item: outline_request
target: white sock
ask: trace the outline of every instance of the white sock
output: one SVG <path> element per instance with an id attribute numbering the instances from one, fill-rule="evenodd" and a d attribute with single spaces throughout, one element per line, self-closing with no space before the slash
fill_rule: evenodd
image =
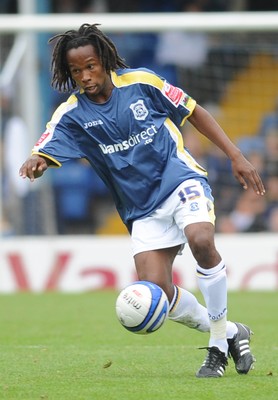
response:
<path id="1" fill-rule="evenodd" d="M 170 307 L 169 319 L 175 322 L 178 322 L 190 328 L 196 329 L 202 332 L 210 332 L 210 323 L 207 310 L 204 306 L 200 304 L 194 295 L 186 290 L 180 287 L 175 286 L 175 293 L 171 302 Z M 237 333 L 238 329 L 235 323 L 227 320 L 227 339 L 233 338 L 236 333 Z"/>
<path id="2" fill-rule="evenodd" d="M 218 265 L 210 269 L 205 269 L 197 265 L 197 271 L 198 283 L 206 304 L 210 322 L 210 337 L 209 346 L 216 346 L 227 355 L 228 350 L 227 335 L 227 324 L 226 320 L 227 308 L 227 285 L 226 270 L 224 262 L 222 260 Z"/>
<path id="3" fill-rule="evenodd" d="M 210 330 L 210 326 L 209 322 L 208 315 L 206 308 L 198 302 L 196 298 L 193 294 L 182 288 L 175 286 L 175 293 L 172 301 L 170 305 L 169 319 L 183 324 L 190 328 L 196 329 L 202 332 L 207 332 Z"/>
<path id="4" fill-rule="evenodd" d="M 226 315 L 220 319 L 216 321 L 211 321 L 210 319 L 210 332 L 209 347 L 217 346 L 215 347 L 217 347 L 223 352 L 227 355 L 228 351 L 227 336 L 226 335 L 227 328 L 227 324 Z"/>
<path id="5" fill-rule="evenodd" d="M 227 339 L 231 339 L 236 335 L 238 331 L 238 327 L 237 326 L 234 322 L 228 321 L 227 322 Z"/>

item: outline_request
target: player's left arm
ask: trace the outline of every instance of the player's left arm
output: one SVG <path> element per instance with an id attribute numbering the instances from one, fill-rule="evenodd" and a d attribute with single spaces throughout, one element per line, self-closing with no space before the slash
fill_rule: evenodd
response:
<path id="1" fill-rule="evenodd" d="M 248 189 L 248 181 L 256 193 L 262 195 L 266 192 L 261 178 L 255 168 L 244 156 L 239 149 L 229 138 L 224 131 L 210 113 L 199 105 L 197 104 L 193 112 L 188 120 L 199 132 L 205 136 L 225 153 L 232 163 L 232 170 L 234 175 L 242 185 L 244 189 Z"/>

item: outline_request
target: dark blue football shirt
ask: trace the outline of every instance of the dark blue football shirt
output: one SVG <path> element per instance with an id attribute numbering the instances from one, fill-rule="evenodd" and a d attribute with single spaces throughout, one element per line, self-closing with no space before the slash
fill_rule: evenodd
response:
<path id="1" fill-rule="evenodd" d="M 179 129 L 194 110 L 196 102 L 181 89 L 173 86 L 150 70 L 141 69 L 120 69 L 111 73 L 114 88 L 108 102 L 101 104 L 93 102 L 82 92 L 71 95 L 67 101 L 59 106 L 46 126 L 46 130 L 34 147 L 32 153 L 43 155 L 52 161 L 52 166 L 60 167 L 66 160 L 86 158 L 110 189 L 120 216 L 130 230 L 133 221 L 149 215 L 160 206 L 180 183 L 189 178 L 207 179 L 207 172 L 194 159 L 184 147 L 182 136 Z"/>

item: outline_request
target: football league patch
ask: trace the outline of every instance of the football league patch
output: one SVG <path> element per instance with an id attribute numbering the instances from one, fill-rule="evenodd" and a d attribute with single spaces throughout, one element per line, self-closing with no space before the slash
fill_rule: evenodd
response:
<path id="1" fill-rule="evenodd" d="M 40 145 L 47 139 L 50 134 L 50 132 L 46 131 L 41 135 L 41 136 L 37 142 L 36 141 L 35 147 L 39 146 Z"/>
<path id="2" fill-rule="evenodd" d="M 163 87 L 162 90 L 163 95 L 167 98 L 168 98 L 177 108 L 184 94 L 184 93 L 181 89 L 172 85 L 167 82 L 165 82 Z"/>

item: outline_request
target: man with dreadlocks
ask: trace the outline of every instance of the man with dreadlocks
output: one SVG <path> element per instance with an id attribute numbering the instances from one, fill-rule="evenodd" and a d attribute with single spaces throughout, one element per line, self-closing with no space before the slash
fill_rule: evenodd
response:
<path id="1" fill-rule="evenodd" d="M 86 158 L 110 189 L 120 216 L 131 234 L 136 271 L 140 280 L 152 281 L 162 287 L 168 297 L 170 305 L 169 319 L 204 332 L 210 332 L 206 358 L 196 377 L 220 377 L 224 374 L 229 354 L 234 359 L 236 371 L 240 374 L 247 374 L 255 361 L 249 347 L 251 331 L 246 325 L 227 321 L 227 289 L 225 264 L 215 246 L 214 237 L 214 225 L 215 219 L 213 201 L 206 170 L 196 162 L 184 145 L 179 128 L 188 120 L 191 124 L 224 152 L 230 160 L 233 173 L 246 190 L 249 184 L 258 195 L 264 195 L 265 190 L 260 177 L 255 169 L 230 140 L 211 115 L 191 97 L 179 88 L 173 86 L 163 78 L 145 68 L 129 69 L 110 39 L 100 31 L 97 25 L 84 24 L 77 30 L 70 30 L 51 39 L 56 41 L 52 57 L 53 86 L 60 91 L 73 91 L 70 97 L 55 112 L 45 131 L 34 147 L 30 158 L 25 161 L 20 170 L 20 175 L 32 181 L 43 174 L 48 167 L 59 167 L 68 160 Z M 182 250 L 186 242 L 189 246 L 196 261 L 197 279 L 206 304 L 206 308 L 199 303 L 193 294 L 172 283 L 172 266 L 175 258 Z"/>

